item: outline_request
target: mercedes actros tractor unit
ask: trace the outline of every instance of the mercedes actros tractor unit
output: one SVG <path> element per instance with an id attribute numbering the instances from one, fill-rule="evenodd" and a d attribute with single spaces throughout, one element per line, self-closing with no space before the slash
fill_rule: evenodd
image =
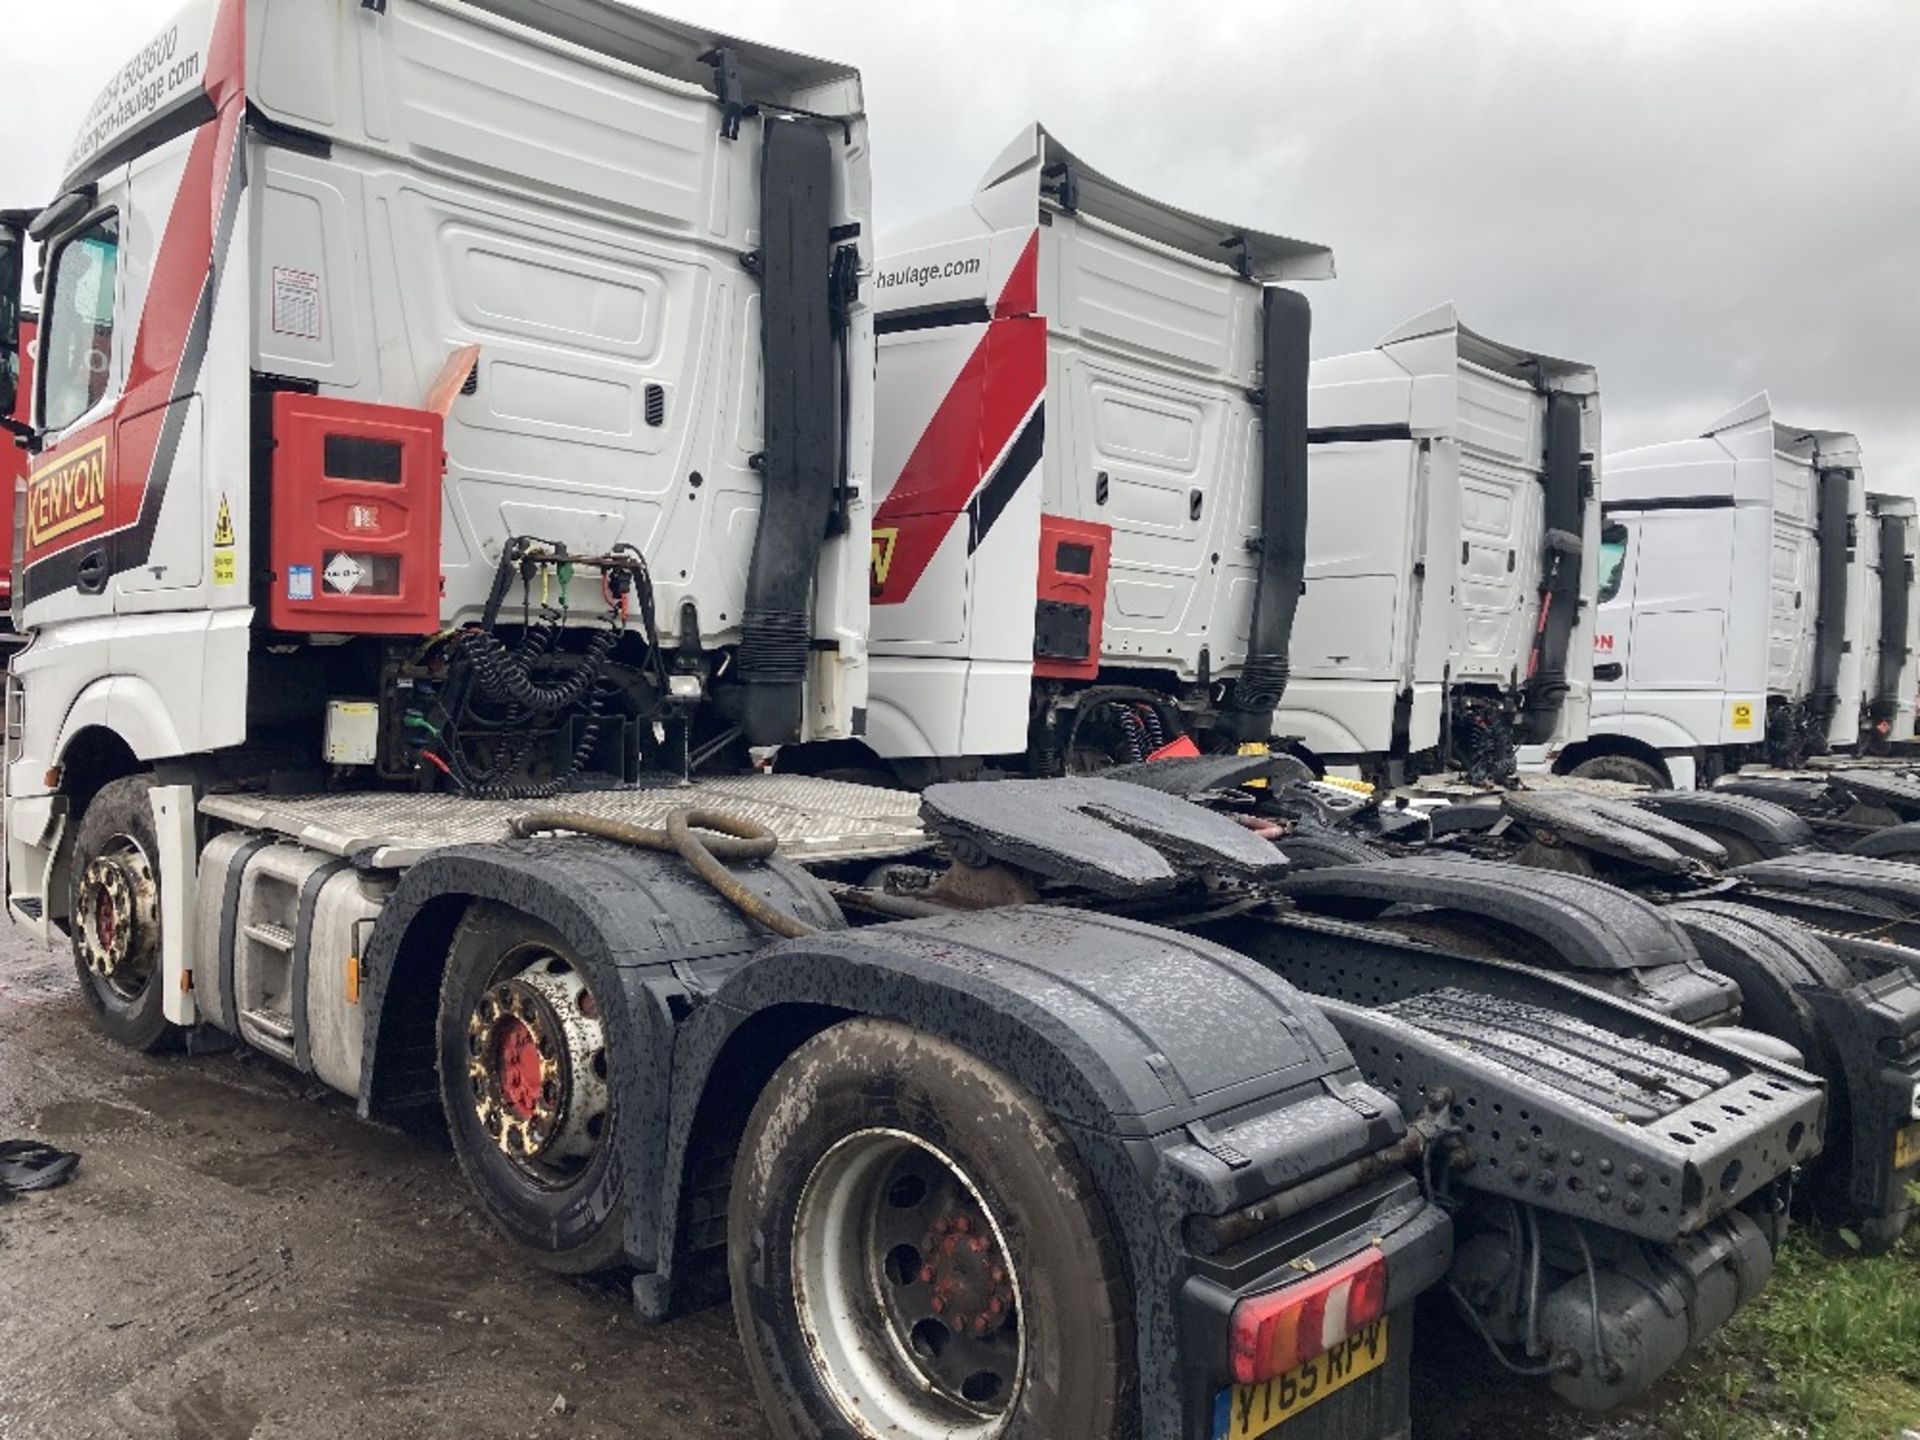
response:
<path id="1" fill-rule="evenodd" d="M 1305 588 L 1294 632 L 1292 675 L 1276 719 L 1277 730 L 1317 767 L 1344 766 L 1388 786 L 1438 771 L 1459 771 L 1475 781 L 1501 781 L 1512 774 L 1521 747 L 1563 746 L 1585 736 L 1593 620 L 1590 608 L 1599 525 L 1596 491 L 1601 418 L 1598 378 L 1593 368 L 1492 341 L 1464 327 L 1449 304 L 1407 322 L 1372 349 L 1313 362 L 1310 379 L 1311 495 Z"/>
<path id="2" fill-rule="evenodd" d="M 1559 752 L 1559 771 L 1687 789 L 1754 763 L 1792 769 L 1829 750 L 1851 751 L 1862 738 L 1863 698 L 1890 712 L 1873 718 L 1897 721 L 1905 667 L 1884 678 L 1865 664 L 1881 618 L 1868 613 L 1868 555 L 1878 553 L 1880 533 L 1868 513 L 1862 452 L 1853 434 L 1783 424 L 1764 393 L 1738 407 L 1695 438 L 1619 452 L 1606 458 L 1604 566 L 1594 638 L 1595 681 L 1590 739 Z"/>
<path id="3" fill-rule="evenodd" d="M 1036 124 L 994 160 L 970 202 L 886 237 L 875 296 L 880 346 L 872 584 L 871 690 L 865 744 L 910 782 L 996 765 L 1048 775 L 1134 760 L 1192 734 L 1207 744 L 1265 743 L 1286 675 L 1286 643 L 1298 597 L 1305 499 L 1284 458 L 1301 440 L 1310 317 L 1305 299 L 1273 282 L 1332 275 L 1327 249 L 1198 216 L 1109 180 Z"/>
<path id="4" fill-rule="evenodd" d="M 1499 1356 L 1596 1409 L 1639 1394 L 1766 1283 L 1794 1177 L 1825 1145 L 1826 1089 L 1773 1044 L 1543 973 L 1556 953 L 1625 944 L 1634 970 L 1709 1009 L 1729 992 L 1665 915 L 1576 876 L 1549 892 L 1493 865 L 1476 893 L 1540 942 L 1525 966 L 1487 957 L 1473 914 L 1398 929 L 1310 911 L 1287 894 L 1284 852 L 1226 816 L 1114 779 L 936 785 L 922 796 L 752 769 L 754 754 L 909 733 L 868 659 L 913 660 L 914 635 L 870 620 L 914 574 L 973 575 L 978 555 L 1023 532 L 1052 568 L 989 573 L 924 636 L 1017 700 L 1014 722 L 929 749 L 1133 756 L 1179 721 L 1216 749 L 1269 740 L 1304 563 L 1306 307 L 1268 280 L 1327 271 L 1326 252 L 1170 211 L 1101 178 L 1036 127 L 996 164 L 963 245 L 902 269 L 873 261 L 867 128 L 858 72 L 596 0 L 197 0 L 107 83 L 44 210 L 0 226 L 44 278 L 6 704 L 5 897 L 16 926 L 67 945 L 102 1031 L 129 1047 L 243 1045 L 355 1098 L 363 1114 L 442 1122 L 484 1212 L 534 1262 L 562 1273 L 628 1267 L 638 1314 L 655 1321 L 731 1296 L 751 1376 L 776 1432 L 1024 1440 L 1406 1440 L 1414 1300 L 1435 1287 Z M 940 370 L 912 440 L 876 443 L 876 307 L 889 315 L 880 371 Z M 966 627 L 1016 598 L 1029 613 L 1019 642 Z M 1085 684 L 1113 654 L 1141 661 L 1109 701 Z M 1050 512 L 1026 478 L 1038 468 L 1074 500 Z M 0 348 L 12 375 L 23 343 L 9 313 Z M 1208 630 L 1225 591 L 1247 619 Z"/>

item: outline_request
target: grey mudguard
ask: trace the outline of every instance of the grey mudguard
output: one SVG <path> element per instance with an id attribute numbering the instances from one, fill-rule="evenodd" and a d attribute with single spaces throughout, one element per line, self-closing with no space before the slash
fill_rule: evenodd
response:
<path id="1" fill-rule="evenodd" d="M 1872 830 L 1854 840 L 1847 848 L 1849 853 L 1912 863 L 1920 858 L 1920 822 L 1909 822 Z"/>
<path id="2" fill-rule="evenodd" d="M 1920 781 L 1894 771 L 1862 769 L 1845 769 L 1828 772 L 1832 781 L 1845 789 L 1863 802 L 1885 806 L 1911 820 L 1920 810 Z"/>
<path id="3" fill-rule="evenodd" d="M 1819 849 L 1818 842 L 1807 821 L 1787 807 L 1759 797 L 1720 790 L 1706 790 L 1658 792 L 1635 799 L 1635 805 L 1686 826 L 1698 826 L 1731 834 L 1749 842 L 1766 858 Z"/>
<path id="4" fill-rule="evenodd" d="M 1429 855 L 1313 870 L 1284 881 L 1280 888 L 1304 908 L 1357 918 L 1397 905 L 1418 906 L 1492 922 L 1503 932 L 1502 951 L 1512 960 L 1576 974 L 1585 983 L 1691 1023 L 1721 1018 L 1738 1005 L 1734 985 L 1709 971 L 1681 929 L 1650 902 L 1604 882 L 1562 872 L 1457 856 Z"/>
<path id="5" fill-rule="evenodd" d="M 1535 832 L 1549 832 L 1560 843 L 1573 845 L 1664 872 L 1685 873 L 1710 865 L 1724 864 L 1727 858 L 1724 848 L 1704 835 L 1623 802 L 1576 795 L 1560 795 L 1521 791 L 1504 796 L 1503 809 Z"/>
<path id="6" fill-rule="evenodd" d="M 784 1013 L 814 1017 L 815 1028 L 855 1014 L 894 1020 L 959 1044 L 1030 1090 L 1062 1124 L 1092 1175 L 1126 1251 L 1135 1295 L 1145 1434 L 1161 1438 L 1181 1435 L 1180 1295 L 1193 1267 L 1178 1238 L 1185 1216 L 1222 1214 L 1383 1148 L 1405 1132 L 1397 1104 L 1366 1082 L 1341 1036 L 1312 1001 L 1265 968 L 1205 940 L 1127 919 L 1035 905 L 865 928 L 770 946 L 725 979 L 682 1027 L 674 1080 L 675 1133 L 657 1218 L 670 1229 L 693 1208 L 678 1193 L 691 1174 L 692 1121 L 703 1093 L 723 1080 L 763 1027 Z M 663 1232 L 655 1249 L 662 1268 L 635 1283 L 642 1312 L 667 1312 L 684 1283 L 671 1272 L 690 1247 L 688 1235 Z M 1421 1226 L 1427 1261 L 1405 1267 L 1425 1287 L 1444 1263 L 1444 1242 L 1425 1207 L 1413 1207 L 1400 1223 Z"/>
<path id="7" fill-rule="evenodd" d="M 1410 856 L 1364 865 L 1329 867 L 1283 882 L 1282 890 L 1300 900 L 1340 897 L 1384 905 L 1409 904 L 1463 910 L 1507 922 L 1535 934 L 1562 959 L 1558 968 L 1589 970 L 1629 970 L 1699 962 L 1690 944 L 1655 905 L 1615 887 L 1564 873 L 1456 856 Z"/>
<path id="8" fill-rule="evenodd" d="M 1814 894 L 1865 896 L 1891 908 L 1888 913 L 1909 914 L 1920 909 L 1920 869 L 1908 863 L 1871 856 L 1840 853 L 1801 853 L 1769 859 L 1731 869 L 1728 873 L 1760 888 Z"/>
<path id="9" fill-rule="evenodd" d="M 360 1112 L 401 1117 L 439 1111 L 435 1034 L 441 970 L 455 928 L 472 899 L 493 900 L 539 919 L 561 934 L 603 1005 L 619 1116 L 616 1139 L 634 1195 L 644 1200 L 659 1194 L 674 1117 L 670 1109 L 676 1032 L 694 997 L 773 939 L 705 885 L 676 857 L 585 838 L 568 837 L 457 847 L 434 853 L 406 871 L 375 927 L 363 956 L 365 1031 Z M 777 906 L 817 926 L 835 930 L 846 922 L 820 882 L 796 865 L 778 860 L 733 865 L 732 871 Z M 628 1226 L 628 1254 L 642 1268 L 651 1264 L 657 1230 Z"/>
<path id="10" fill-rule="evenodd" d="M 1268 966 L 1318 1000 L 1350 1045 L 1366 1077 L 1411 1108 L 1445 1086 L 1473 1162 L 1454 1172 L 1456 1183 L 1667 1243 L 1691 1233 L 1821 1150 L 1826 1089 L 1819 1079 L 1578 983 L 1513 964 L 1458 955 L 1355 924 L 1284 913 L 1208 922 L 1197 930 Z"/>

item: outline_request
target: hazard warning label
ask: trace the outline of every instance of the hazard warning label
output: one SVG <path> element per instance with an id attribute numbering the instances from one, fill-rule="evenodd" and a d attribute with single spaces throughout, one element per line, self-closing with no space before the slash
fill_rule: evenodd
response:
<path id="1" fill-rule="evenodd" d="M 236 537 L 228 498 L 222 494 L 217 514 L 213 537 L 213 583 L 217 586 L 229 586 L 237 582 Z"/>
<path id="2" fill-rule="evenodd" d="M 330 557 L 323 571 L 323 579 L 328 590 L 337 594 L 349 595 L 358 589 L 367 577 L 367 570 L 353 554 L 341 552 Z"/>

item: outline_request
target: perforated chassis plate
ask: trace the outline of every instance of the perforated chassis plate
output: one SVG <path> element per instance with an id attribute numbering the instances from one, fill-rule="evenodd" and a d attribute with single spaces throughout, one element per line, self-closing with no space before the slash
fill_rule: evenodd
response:
<path id="1" fill-rule="evenodd" d="M 404 869 L 431 852 L 449 846 L 507 840 L 512 819 L 542 810 L 569 809 L 644 826 L 661 827 L 671 812 L 685 808 L 718 810 L 758 821 L 777 834 L 781 853 L 800 863 L 905 855 L 932 844 L 919 819 L 919 798 L 913 794 L 802 776 L 755 775 L 695 781 L 691 784 L 585 792 L 544 800 L 483 800 L 443 794 L 357 792 L 288 797 L 245 793 L 212 795 L 200 802 L 203 814 L 253 830 L 281 834 L 311 848 L 344 857 L 364 856 L 375 868 Z"/>

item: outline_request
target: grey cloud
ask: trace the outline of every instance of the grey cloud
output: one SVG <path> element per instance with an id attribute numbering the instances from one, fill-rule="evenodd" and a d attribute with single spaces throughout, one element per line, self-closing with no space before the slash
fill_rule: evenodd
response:
<path id="1" fill-rule="evenodd" d="M 1609 448 L 1689 433 L 1762 386 L 1787 416 L 1862 434 L 1875 486 L 1920 492 L 1920 91 L 1910 76 L 1920 45 L 1920 5 L 1908 0 L 1370 0 L 1251 0 L 1232 6 L 1081 0 L 882 3 L 878 0 L 654 0 L 669 14 L 861 65 L 874 126 L 877 207 L 882 227 L 964 200 L 985 164 L 1024 122 L 1037 117 L 1113 176 L 1191 208 L 1335 246 L 1342 278 L 1313 288 L 1319 354 L 1364 347 L 1407 316 L 1451 298 L 1476 329 L 1602 367 Z M 13 3 L 9 104 L 29 119 L 0 160 L 0 201 L 43 198 L 72 125 L 105 71 L 167 16 L 167 0 Z"/>

